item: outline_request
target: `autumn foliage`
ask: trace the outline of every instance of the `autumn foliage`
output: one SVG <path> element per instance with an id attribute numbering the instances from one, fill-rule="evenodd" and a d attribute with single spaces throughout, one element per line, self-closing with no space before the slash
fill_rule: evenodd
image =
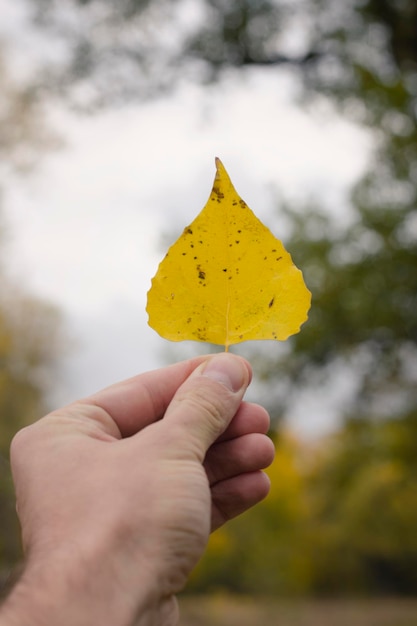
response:
<path id="1" fill-rule="evenodd" d="M 54 376 L 58 357 L 64 344 L 59 312 L 54 307 L 14 286 L 4 276 L 0 276 L 0 584 L 11 568 L 21 557 L 20 536 L 15 509 L 15 500 L 9 465 L 9 448 L 12 437 L 22 427 L 40 417 L 46 409 L 46 395 Z"/>
<path id="2" fill-rule="evenodd" d="M 256 508 L 218 531 L 211 538 L 208 551 L 197 568 L 191 582 L 190 590 L 227 591 L 273 595 L 300 595 L 415 594 L 417 589 L 417 494 L 415 486 L 417 477 L 417 419 L 414 414 L 398 420 L 375 423 L 371 421 L 349 421 L 341 431 L 314 446 L 305 446 L 287 434 L 278 435 L 276 442 L 276 460 L 268 471 L 272 482 L 271 492 L 268 498 Z"/>
<path id="3" fill-rule="evenodd" d="M 293 263 L 291 257 L 282 244 L 257 217 L 237 193 L 220 159 L 216 158 L 216 175 L 210 196 L 204 208 L 170 248 L 160 264 L 148 295 L 149 324 L 162 336 L 173 341 L 193 340 L 223 345 L 227 351 L 230 345 L 249 340 L 269 339 L 284 340 L 300 330 L 300 326 L 306 321 L 312 295 L 305 285 L 301 271 Z"/>

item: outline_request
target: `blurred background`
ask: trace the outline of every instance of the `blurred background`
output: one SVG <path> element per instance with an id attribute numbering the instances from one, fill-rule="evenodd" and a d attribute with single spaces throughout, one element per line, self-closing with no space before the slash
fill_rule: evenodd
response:
<path id="1" fill-rule="evenodd" d="M 48 410 L 123 378 L 212 348 L 204 344 L 168 344 L 146 325 L 146 291 L 166 248 L 205 205 L 214 178 L 214 156 L 220 156 L 242 198 L 284 243 L 314 294 L 310 316 L 301 333 L 286 342 L 247 342 L 233 349 L 252 361 L 255 375 L 249 399 L 263 403 L 270 411 L 277 458 L 270 471 L 273 489 L 266 502 L 215 534 L 183 597 L 183 624 L 339 624 L 417 625 L 417 4 L 412 0 L 17 0 L 0 0 L 0 577 L 4 582 L 21 556 L 7 451 L 13 433 Z"/>

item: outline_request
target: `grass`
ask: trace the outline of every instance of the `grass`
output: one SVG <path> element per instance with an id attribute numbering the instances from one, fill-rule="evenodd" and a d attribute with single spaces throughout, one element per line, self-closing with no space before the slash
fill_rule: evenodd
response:
<path id="1" fill-rule="evenodd" d="M 186 596 L 180 597 L 180 626 L 343 626 L 417 626 L 417 599 L 397 599 L 393 598 L 379 599 L 321 600 L 263 600 L 223 595 L 200 597 Z"/>

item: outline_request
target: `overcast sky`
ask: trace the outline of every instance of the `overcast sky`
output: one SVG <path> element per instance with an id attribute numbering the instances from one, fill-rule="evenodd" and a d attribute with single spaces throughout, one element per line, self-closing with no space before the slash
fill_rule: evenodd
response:
<path id="1" fill-rule="evenodd" d="M 294 85 L 289 76 L 269 70 L 258 70 L 209 88 L 185 86 L 170 98 L 81 118 L 58 109 L 51 110 L 51 118 L 67 143 L 63 149 L 46 156 L 32 177 L 9 186 L 4 209 L 11 236 L 8 249 L 9 271 L 32 292 L 55 303 L 61 310 L 74 347 L 64 361 L 60 385 L 52 402 L 67 402 L 123 378 L 163 364 L 167 358 L 167 343 L 148 326 L 145 308 L 150 281 L 167 246 L 202 209 L 210 192 L 215 172 L 214 157 L 220 156 L 239 194 L 279 238 L 286 239 L 281 231 L 276 196 L 296 200 L 316 196 L 342 219 L 346 212 L 346 191 L 364 169 L 371 142 L 363 132 L 333 115 L 328 107 L 314 113 L 303 111 L 294 104 Z M 328 425 L 328 413 L 319 405 L 307 419 L 303 407 L 294 410 L 294 428 L 317 432 Z"/>

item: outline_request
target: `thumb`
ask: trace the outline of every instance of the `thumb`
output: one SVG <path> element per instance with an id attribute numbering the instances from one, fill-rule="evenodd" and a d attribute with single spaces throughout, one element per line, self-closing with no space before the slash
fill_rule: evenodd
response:
<path id="1" fill-rule="evenodd" d="M 188 378 L 178 389 L 166 411 L 163 422 L 169 432 L 171 441 L 183 452 L 189 451 L 202 462 L 206 452 L 210 446 L 227 427 L 238 410 L 244 394 L 251 380 L 251 369 L 249 363 L 242 358 L 228 353 L 221 353 L 209 358 L 197 367 Z"/>

